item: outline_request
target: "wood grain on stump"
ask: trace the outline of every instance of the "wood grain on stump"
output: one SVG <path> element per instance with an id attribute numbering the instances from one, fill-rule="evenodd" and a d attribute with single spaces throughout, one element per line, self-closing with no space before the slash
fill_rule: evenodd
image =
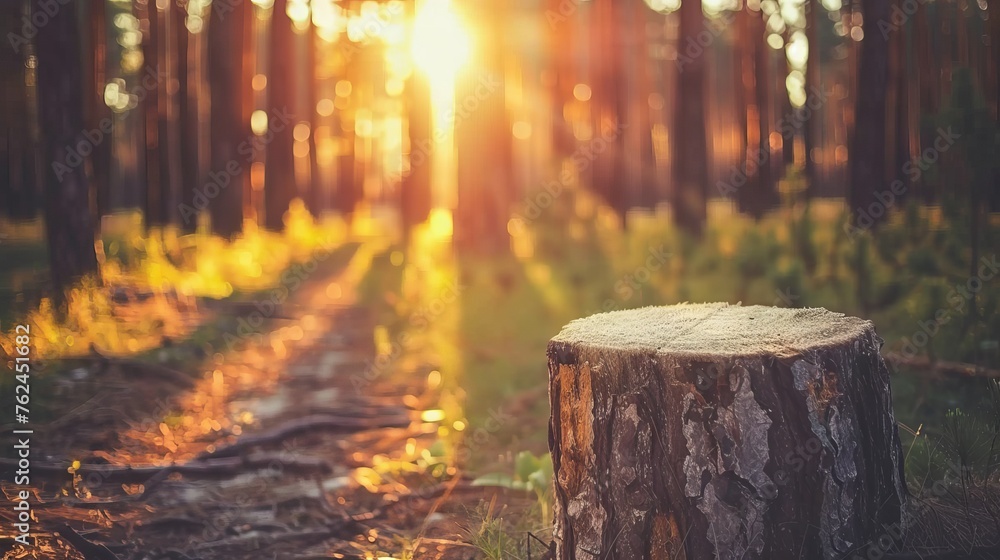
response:
<path id="1" fill-rule="evenodd" d="M 899 528 L 905 495 L 900 444 L 892 410 L 888 370 L 879 353 L 881 341 L 870 322 L 821 309 L 789 309 L 721 304 L 688 304 L 604 313 L 571 322 L 548 345 L 551 410 L 550 443 L 555 471 L 555 534 L 559 559 L 744 559 L 831 559 L 844 557 L 887 534 L 887 527 Z"/>

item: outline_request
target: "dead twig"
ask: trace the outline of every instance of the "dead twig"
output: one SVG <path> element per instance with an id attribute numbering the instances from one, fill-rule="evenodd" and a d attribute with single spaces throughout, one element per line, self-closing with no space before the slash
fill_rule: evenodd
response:
<path id="1" fill-rule="evenodd" d="M 54 532 L 68 542 L 88 560 L 119 560 L 118 556 L 105 546 L 91 541 L 84 537 L 79 533 L 67 524 L 63 524 Z"/>

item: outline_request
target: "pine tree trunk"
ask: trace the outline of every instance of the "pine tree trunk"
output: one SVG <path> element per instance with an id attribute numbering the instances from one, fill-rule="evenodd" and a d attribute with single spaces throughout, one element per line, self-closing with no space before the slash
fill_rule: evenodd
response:
<path id="1" fill-rule="evenodd" d="M 181 200 L 181 156 L 180 133 L 178 113 L 178 90 L 176 86 L 178 77 L 178 43 L 175 29 L 176 21 L 174 14 L 179 8 L 168 1 L 163 4 L 163 10 L 151 6 L 151 11 L 158 11 L 157 25 L 160 41 L 157 66 L 163 72 L 164 78 L 156 85 L 159 89 L 158 125 L 160 158 L 161 192 L 164 224 L 178 225 Z"/>
<path id="2" fill-rule="evenodd" d="M 679 228 L 694 235 L 700 235 L 707 219 L 707 181 L 708 175 L 705 100 L 708 51 L 688 58 L 679 69 L 677 99 L 671 133 L 673 181 L 672 205 L 674 221 Z M 698 35 L 706 29 L 701 0 L 688 0 L 680 4 L 678 42 L 680 50 L 692 43 L 696 44 Z"/>
<path id="3" fill-rule="evenodd" d="M 188 0 L 178 0 L 174 10 L 174 29 L 177 47 L 178 109 L 180 148 L 180 191 L 179 195 L 182 206 L 179 224 L 184 231 L 193 231 L 196 224 L 197 211 L 194 205 L 193 196 L 195 189 L 201 187 L 202 181 L 199 151 L 199 118 L 197 97 L 200 92 L 197 87 L 199 83 L 196 70 L 200 67 L 198 60 L 200 54 L 197 49 L 195 37 L 188 30 L 186 23 Z"/>
<path id="4" fill-rule="evenodd" d="M 767 210 L 774 207 L 778 203 L 769 138 L 771 127 L 771 111 L 769 91 L 772 87 L 769 68 L 771 55 L 770 48 L 766 43 L 766 27 L 763 13 L 746 7 L 742 16 L 747 18 L 749 48 L 752 53 L 753 75 L 753 88 L 748 94 L 752 97 L 755 110 L 756 122 L 747 122 L 752 132 L 748 142 L 749 148 L 746 163 L 747 182 L 738 192 L 739 209 L 756 219 L 761 218 Z"/>
<path id="5" fill-rule="evenodd" d="M 355 152 L 356 148 L 355 121 L 354 117 L 356 106 L 349 96 L 344 102 L 344 108 L 335 111 L 334 116 L 336 123 L 334 127 L 339 137 L 342 149 L 339 153 L 337 164 L 337 173 L 335 207 L 340 213 L 348 217 L 352 215 L 363 195 L 361 182 L 358 177 Z M 359 83 L 359 69 L 363 46 L 343 41 L 342 59 L 344 60 L 342 72 L 344 81 L 354 84 Z"/>
<path id="6" fill-rule="evenodd" d="M 90 0 L 87 5 L 88 15 L 87 41 L 91 54 L 85 58 L 88 63 L 85 76 L 86 90 L 84 95 L 88 129 L 112 130 L 112 112 L 104 100 L 104 88 L 107 82 L 107 23 L 106 0 Z M 102 139 L 94 145 L 90 158 L 96 201 L 97 217 L 109 211 L 110 170 L 111 162 L 112 133 L 106 133 Z M 99 227 L 99 220 L 95 220 L 95 227 Z"/>
<path id="7" fill-rule="evenodd" d="M 806 32 L 808 47 L 808 56 L 805 79 L 807 96 L 812 95 L 822 87 L 820 83 L 821 52 L 816 24 L 817 11 L 824 10 L 819 0 L 806 0 L 805 8 L 806 24 Z M 820 109 L 814 112 L 810 118 L 804 120 L 802 129 L 805 158 L 804 166 L 807 185 L 805 196 L 807 200 L 818 192 L 820 171 L 813 152 L 819 148 L 819 138 L 817 133 L 821 129 L 817 124 L 822 122 L 824 112 Z"/>
<path id="8" fill-rule="evenodd" d="M 308 192 L 313 202 L 312 212 L 314 216 L 319 216 L 333 207 L 332 200 L 332 188 L 324 182 L 320 172 L 318 144 L 316 133 L 319 127 L 320 117 L 316 109 L 319 98 L 319 46 L 316 26 L 310 22 L 304 37 L 306 41 L 306 65 L 302 76 L 305 81 L 307 103 L 304 111 L 300 111 L 299 122 L 306 122 L 310 127 L 310 132 L 308 140 L 309 152 L 308 158 L 309 168 L 309 184 L 296 190 L 295 194 L 305 199 L 304 193 Z"/>
<path id="9" fill-rule="evenodd" d="M 572 322 L 549 343 L 550 441 L 555 477 L 555 556 L 561 560 L 646 559 L 835 559 L 876 540 L 900 521 L 905 495 L 900 444 L 892 410 L 888 370 L 879 353 L 881 341 L 870 322 L 819 309 L 791 309 L 720 304 L 690 304 L 606 313 Z"/>
<path id="10" fill-rule="evenodd" d="M 283 217 L 291 201 L 297 194 L 295 169 L 293 129 L 298 119 L 281 127 L 271 126 L 272 140 L 266 149 L 265 185 L 264 189 L 265 227 L 275 231 L 282 231 L 284 227 Z M 293 112 L 295 108 L 295 70 L 301 66 L 295 55 L 295 37 L 291 21 L 287 14 L 287 0 L 275 0 L 271 23 L 270 70 L 268 78 L 268 94 L 269 116 Z"/>
<path id="11" fill-rule="evenodd" d="M 207 198 L 213 232 L 224 237 L 231 238 L 242 230 L 243 216 L 243 183 L 249 164 L 243 154 L 237 153 L 238 146 L 250 136 L 249 123 L 244 121 L 242 103 L 244 95 L 241 89 L 243 70 L 244 21 L 246 11 L 253 8 L 247 2 L 221 3 L 217 8 L 213 3 L 208 30 L 209 77 L 211 92 L 211 130 L 210 135 L 211 159 L 209 176 L 203 189 Z"/>
<path id="12" fill-rule="evenodd" d="M 0 146 L 0 207 L 6 217 L 15 220 L 28 220 L 37 216 L 40 196 L 38 181 L 38 148 L 35 135 L 31 133 L 31 123 L 35 112 L 29 100 L 26 59 L 31 52 L 31 46 L 25 38 L 25 43 L 11 44 L 0 50 L 0 67 L 8 70 L 0 74 Z M 10 34 L 20 34 L 23 25 L 22 16 L 26 14 L 27 3 L 19 0 L 0 3 L 0 34 L 6 38 Z"/>
<path id="13" fill-rule="evenodd" d="M 46 26 L 40 26 L 37 38 L 37 86 L 39 101 L 40 126 L 44 139 L 44 158 L 49 164 L 45 165 L 45 217 L 51 274 L 57 297 L 78 277 L 98 272 L 89 186 L 79 147 L 91 144 L 84 137 L 84 112 L 79 93 L 84 84 L 79 56 L 80 46 L 76 4 L 63 4 Z M 34 0 L 31 5 L 32 11 L 45 12 L 45 0 Z"/>
<path id="14" fill-rule="evenodd" d="M 400 196 L 401 212 L 404 232 L 408 234 L 414 226 L 426 220 L 431 208 L 431 156 L 435 149 L 433 135 L 431 117 L 431 97 L 429 80 L 421 71 L 415 70 L 408 79 L 406 84 L 407 104 L 407 126 L 409 145 L 409 172 L 400 185 Z"/>
<path id="15" fill-rule="evenodd" d="M 505 96 L 505 51 L 504 38 L 508 36 L 504 12 L 506 5 L 500 0 L 492 0 L 466 6 L 468 14 L 482 32 L 479 52 L 456 79 L 455 118 L 455 135 L 457 151 L 458 197 L 454 218 L 454 243 L 458 250 L 500 254 L 509 250 L 508 220 L 512 211 L 511 166 L 512 149 L 511 131 L 506 113 Z"/>
<path id="16" fill-rule="evenodd" d="M 160 132 L 159 105 L 160 88 L 158 84 L 145 89 L 142 105 L 144 132 L 145 193 L 144 204 L 144 222 L 146 227 L 165 224 L 165 214 L 163 206 L 163 175 L 160 168 L 162 164 L 160 146 L 161 136 Z M 145 68 L 157 68 L 159 63 L 159 34 L 158 17 L 155 0 L 141 0 L 134 3 L 135 16 L 139 19 L 142 36 L 142 52 Z"/>
<path id="17" fill-rule="evenodd" d="M 854 130 L 849 156 L 850 164 L 849 204 L 853 224 L 865 228 L 876 225 L 885 212 L 872 215 L 869 211 L 876 201 L 875 193 L 883 188 L 886 164 L 886 104 L 888 73 L 888 42 L 877 24 L 882 21 L 889 21 L 889 2 L 882 0 L 863 0 L 863 26 L 864 38 L 861 44 Z"/>

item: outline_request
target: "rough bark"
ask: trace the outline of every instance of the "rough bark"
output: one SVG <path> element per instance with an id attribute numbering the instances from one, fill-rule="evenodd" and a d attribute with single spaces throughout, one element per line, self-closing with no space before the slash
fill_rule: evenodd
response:
<path id="1" fill-rule="evenodd" d="M 878 351 L 881 343 L 871 323 L 820 309 L 785 309 L 708 304 L 655 307 L 602 314 L 570 323 L 548 346 L 551 416 L 550 444 L 555 472 L 555 529 L 557 559 L 827 559 L 840 558 L 885 534 L 887 527 L 900 523 L 905 494 L 900 443 L 892 411 L 888 370 Z"/>

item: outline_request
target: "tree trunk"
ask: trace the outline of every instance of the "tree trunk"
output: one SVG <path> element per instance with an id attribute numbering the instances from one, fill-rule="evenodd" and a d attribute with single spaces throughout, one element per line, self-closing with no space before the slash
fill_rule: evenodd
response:
<path id="1" fill-rule="evenodd" d="M 188 0 L 176 0 L 174 11 L 174 28 L 177 48 L 178 110 L 180 146 L 179 169 L 181 184 L 179 196 L 182 205 L 179 215 L 181 228 L 186 231 L 193 231 L 196 224 L 197 211 L 194 205 L 193 196 L 196 188 L 201 187 L 203 178 L 201 169 L 198 101 L 199 89 L 198 71 L 200 67 L 199 53 L 195 36 L 189 32 L 186 23 Z"/>
<path id="2" fill-rule="evenodd" d="M 415 68 L 406 82 L 407 126 L 409 145 L 409 170 L 400 187 L 400 197 L 401 211 L 404 232 L 408 235 L 414 226 L 426 220 L 431 208 L 431 154 L 435 151 L 431 118 L 431 93 L 428 78 L 419 70 Z"/>
<path id="3" fill-rule="evenodd" d="M 678 94 L 671 134 L 673 181 L 672 206 L 674 223 L 681 229 L 695 235 L 700 235 L 707 219 L 707 194 L 706 187 L 708 174 L 705 105 L 706 60 L 710 54 L 703 51 L 697 55 L 679 59 Z M 681 50 L 692 44 L 697 45 L 698 35 L 705 30 L 705 22 L 701 0 L 686 0 L 681 3 L 679 11 L 678 49 Z"/>
<path id="4" fill-rule="evenodd" d="M 877 540 L 900 521 L 906 495 L 902 469 L 903 457 L 891 406 L 888 370 L 879 353 L 881 342 L 870 322 L 819 309 L 806 310 L 720 304 L 689 304 L 606 313 L 572 322 L 549 343 L 550 441 L 555 477 L 555 556 L 561 560 L 604 559 L 836 559 Z"/>
<path id="5" fill-rule="evenodd" d="M 892 144 L 887 146 L 892 154 L 892 159 L 887 158 L 888 164 L 886 179 L 887 184 L 897 180 L 904 184 L 905 191 L 896 197 L 896 208 L 901 208 L 910 188 L 909 174 L 905 173 L 905 165 L 911 158 L 910 141 L 911 137 L 910 124 L 910 101 L 912 80 L 908 54 L 910 49 L 907 30 L 900 30 L 890 37 L 890 50 L 891 56 L 890 73 L 892 81 L 892 112 L 887 114 L 888 120 L 887 125 L 892 131 Z M 894 4 L 901 8 L 902 0 L 895 0 Z"/>
<path id="6" fill-rule="evenodd" d="M 936 133 L 932 121 L 923 117 L 938 113 L 940 105 L 939 91 L 936 84 L 940 77 L 940 71 L 936 57 L 932 56 L 933 34 L 928 18 L 928 5 L 919 2 L 916 8 L 914 38 L 916 62 L 915 66 L 918 77 L 919 87 L 916 92 L 918 111 L 918 132 L 919 138 L 918 153 L 931 146 Z M 934 198 L 932 189 L 928 182 L 926 174 L 922 174 L 915 186 L 923 202 L 930 203 Z"/>
<path id="7" fill-rule="evenodd" d="M 745 185 L 739 189 L 737 198 L 740 211 L 747 213 L 755 219 L 760 219 L 766 211 L 777 205 L 778 197 L 774 177 L 770 146 L 771 112 L 769 91 L 772 86 L 769 69 L 771 55 L 770 48 L 766 42 L 766 27 L 763 13 L 744 6 L 745 13 L 740 15 L 747 18 L 749 34 L 747 38 L 749 48 L 752 53 L 752 91 L 748 92 L 748 96 L 752 96 L 756 122 L 747 122 L 752 133 L 748 141 L 749 150 L 745 162 L 747 180 Z"/>
<path id="8" fill-rule="evenodd" d="M 888 41 L 879 28 L 879 22 L 889 21 L 890 3 L 884 0 L 863 0 L 863 40 L 861 46 L 854 132 L 849 153 L 850 165 L 849 208 L 852 212 L 852 223 L 864 229 L 876 225 L 885 212 L 869 212 L 876 202 L 875 193 L 883 188 L 886 162 L 886 104 L 888 69 Z"/>
<path id="9" fill-rule="evenodd" d="M 547 58 L 549 76 L 547 81 L 551 103 L 551 131 L 554 154 L 558 161 L 572 153 L 576 142 L 572 130 L 573 124 L 565 118 L 564 108 L 573 98 L 573 89 L 578 80 L 573 58 L 573 49 L 579 47 L 575 41 L 576 27 L 581 16 L 575 13 L 567 17 L 561 14 L 562 0 L 545 0 L 546 11 L 543 17 L 546 21 L 543 28 L 548 32 L 544 35 L 549 39 L 544 53 Z"/>
<path id="10" fill-rule="evenodd" d="M 168 1 L 163 4 L 163 9 L 151 5 L 150 11 L 157 11 L 157 34 L 160 38 L 157 67 L 163 72 L 164 79 L 159 81 L 156 86 L 159 90 L 158 103 L 160 164 L 163 219 L 165 225 L 178 225 L 181 200 L 181 180 L 180 157 L 181 153 L 177 95 L 178 63 L 178 43 L 175 29 L 176 21 L 174 14 L 179 8 Z"/>
<path id="11" fill-rule="evenodd" d="M 613 36 L 614 7 L 613 0 L 593 0 L 590 10 L 589 63 L 589 82 L 591 90 L 590 108 L 591 130 L 591 141 L 601 138 L 614 138 L 618 136 L 608 134 L 614 125 L 612 115 L 614 85 L 616 81 L 615 70 L 615 63 L 611 58 L 615 51 L 612 46 Z M 606 202 L 610 204 L 614 196 L 615 182 L 613 165 L 614 145 L 609 145 L 593 156 L 590 165 L 591 174 L 590 183 L 595 192 Z"/>
<path id="12" fill-rule="evenodd" d="M 45 218 L 52 278 L 58 298 L 74 279 L 98 272 L 89 186 L 84 164 L 79 154 L 81 146 L 89 146 L 93 143 L 84 138 L 84 112 L 79 93 L 83 85 L 82 69 L 79 59 L 80 45 L 75 2 L 62 5 L 46 26 L 40 26 L 37 38 L 37 83 L 40 125 L 44 139 L 45 162 L 53 162 L 45 166 Z M 34 0 L 31 5 L 33 11 L 46 13 L 46 0 Z"/>
<path id="13" fill-rule="evenodd" d="M 206 184 L 202 188 L 207 198 L 213 232 L 224 237 L 231 238 L 242 230 L 243 212 L 243 181 L 249 164 L 244 155 L 237 153 L 238 146 L 250 136 L 249 125 L 243 121 L 242 101 L 244 96 L 241 90 L 244 12 L 252 7 L 243 2 L 220 4 L 217 8 L 213 3 L 208 30 L 209 75 L 211 94 L 210 169 Z"/>
<path id="14" fill-rule="evenodd" d="M 112 112 L 104 99 L 104 88 L 107 82 L 107 17 L 105 0 L 89 0 L 88 5 L 88 24 L 87 32 L 90 55 L 84 58 L 88 64 L 85 77 L 86 89 L 84 97 L 86 108 L 87 128 L 91 130 L 112 130 L 113 122 Z M 92 171 L 91 175 L 96 195 L 97 217 L 109 211 L 109 201 L 112 136 L 110 132 L 94 145 L 90 158 Z M 95 220 L 94 225 L 99 228 L 99 220 Z"/>
<path id="15" fill-rule="evenodd" d="M 826 11 L 818 0 L 806 0 L 805 9 L 808 56 L 805 78 L 807 95 L 820 90 L 821 50 L 816 22 L 817 12 L 821 10 Z M 822 128 L 816 124 L 823 122 L 823 110 L 816 110 L 810 118 L 804 120 L 802 129 L 805 158 L 804 166 L 807 185 L 804 195 L 807 200 L 817 193 L 819 188 L 819 170 L 815 157 L 814 151 L 819 149 L 819 138 L 818 133 Z"/>
<path id="16" fill-rule="evenodd" d="M 491 0 L 467 5 L 470 21 L 475 22 L 480 30 L 481 47 L 472 60 L 459 74 L 456 81 L 455 112 L 455 143 L 457 148 L 458 198 L 454 218 L 454 242 L 457 249 L 488 253 L 501 253 L 509 250 L 509 235 L 506 227 L 512 208 L 511 169 L 511 132 L 506 113 L 504 85 L 506 21 L 504 13 L 506 6 L 501 0 Z"/>
<path id="17" fill-rule="evenodd" d="M 636 2 L 633 5 L 633 20 L 631 28 L 636 40 L 636 84 L 635 97 L 632 101 L 636 108 L 637 154 L 633 155 L 637 160 L 640 188 L 639 204 L 652 209 L 661 201 L 659 179 L 657 172 L 653 140 L 653 116 L 649 99 L 654 90 L 650 73 L 650 67 L 648 27 L 650 11 L 644 3 Z"/>
<path id="18" fill-rule="evenodd" d="M 320 46 L 315 25 L 310 22 L 304 37 L 306 41 L 306 65 L 302 77 L 305 81 L 307 105 L 304 111 L 300 112 L 299 120 L 309 125 L 309 133 L 308 142 L 309 184 L 303 189 L 296 191 L 296 195 L 313 199 L 312 209 L 313 215 L 319 217 L 325 212 L 333 208 L 332 193 L 333 189 L 324 180 L 320 173 L 318 144 L 316 133 L 320 125 L 320 117 L 316 110 L 317 103 L 319 99 L 319 50 Z M 303 191 L 308 192 L 308 197 L 303 195 Z"/>
<path id="19" fill-rule="evenodd" d="M 284 228 L 283 218 L 291 201 L 297 194 L 295 167 L 293 130 L 295 125 L 300 119 L 296 118 L 277 131 L 272 125 L 273 138 L 267 147 L 264 194 L 265 204 L 265 228 L 281 232 Z M 267 89 L 268 95 L 269 115 L 295 112 L 295 71 L 301 66 L 295 55 L 295 36 L 291 20 L 287 14 L 287 0 L 276 0 L 272 11 L 270 69 Z M 316 184 L 317 178 L 312 176 L 312 182 Z"/>
<path id="20" fill-rule="evenodd" d="M 341 146 L 337 161 L 336 193 L 334 199 L 336 210 L 345 216 L 351 217 L 363 196 L 361 181 L 357 173 L 356 154 L 355 113 L 357 106 L 350 95 L 343 100 L 343 107 L 334 112 L 335 127 Z M 342 75 L 345 82 L 353 84 L 359 83 L 359 71 L 362 46 L 342 40 L 341 57 L 343 61 Z"/>
<path id="21" fill-rule="evenodd" d="M 162 164 L 160 146 L 161 136 L 160 132 L 159 105 L 160 86 L 157 84 L 146 89 L 142 104 L 144 131 L 145 194 L 144 203 L 144 222 L 146 227 L 165 224 L 165 210 L 163 206 L 163 174 L 160 168 Z M 159 32 L 158 17 L 155 0 L 138 0 L 133 5 L 136 17 L 139 21 L 142 35 L 142 52 L 145 68 L 156 68 L 159 63 Z"/>
<path id="22" fill-rule="evenodd" d="M 31 123 L 35 111 L 29 99 L 31 94 L 28 85 L 26 58 L 31 52 L 31 46 L 25 38 L 25 43 L 9 44 L 7 48 L 0 49 L 0 67 L 8 70 L 0 74 L 0 146 L 0 207 L 6 217 L 15 220 L 27 220 L 36 217 L 39 205 L 40 193 L 38 182 L 38 155 L 36 137 L 31 132 Z M 26 12 L 27 3 L 19 0 L 0 3 L 0 33 L 6 38 L 11 34 L 20 35 L 23 24 L 22 17 Z"/>

